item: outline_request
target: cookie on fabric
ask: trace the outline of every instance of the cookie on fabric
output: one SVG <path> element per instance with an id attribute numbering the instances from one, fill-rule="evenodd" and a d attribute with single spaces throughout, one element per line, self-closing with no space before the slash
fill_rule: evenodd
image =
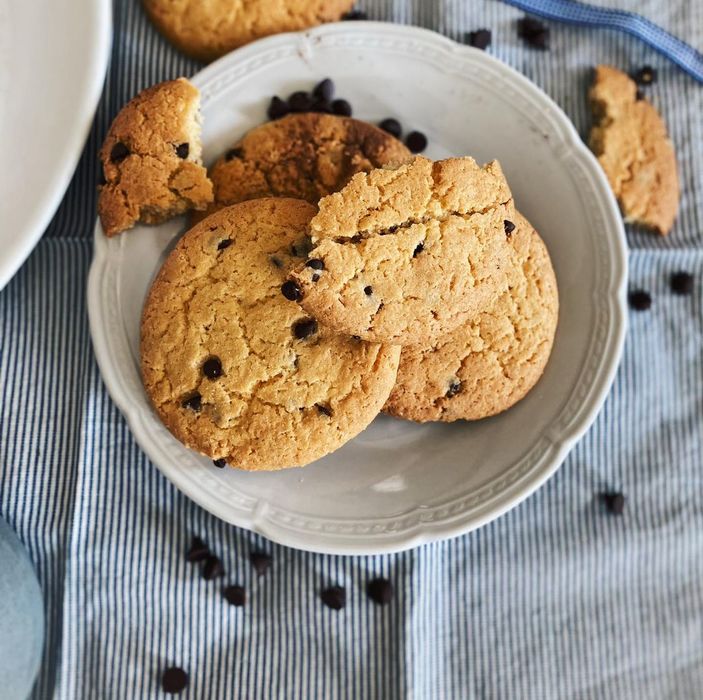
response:
<path id="1" fill-rule="evenodd" d="M 643 97 L 639 95 L 636 83 L 623 72 L 609 66 L 601 65 L 596 68 L 594 80 L 589 93 L 594 122 L 590 135 L 590 146 L 604 170 L 621 207 L 626 222 L 638 224 L 665 235 L 671 230 L 677 213 L 680 194 L 674 146 L 668 136 L 665 123 L 654 107 Z"/>
<path id="2" fill-rule="evenodd" d="M 407 346 L 403 348 L 396 383 L 383 411 L 392 415 L 420 422 L 435 421 L 477 420 L 505 411 L 524 397 L 541 377 L 550 355 L 557 325 L 559 304 L 556 280 L 547 249 L 538 234 L 524 217 L 517 212 L 513 233 L 513 256 L 506 272 L 509 286 L 490 309 L 438 341 L 430 348 Z"/>
<path id="3" fill-rule="evenodd" d="M 169 41 L 186 54 L 200 61 L 209 62 L 247 43 L 269 35 L 306 29 L 327 22 L 339 21 L 352 7 L 354 0 L 249 0 L 245 2 L 229 0 L 143 0 L 144 7 L 149 17 L 158 29 Z"/>
<path id="4" fill-rule="evenodd" d="M 218 160 L 209 171 L 214 185 L 215 203 L 205 211 L 194 217 L 196 221 L 219 208 L 249 199 L 270 196 L 287 196 L 306 200 L 316 204 L 321 198 L 342 188 L 354 174 L 389 165 L 398 165 L 412 159 L 410 151 L 394 136 L 371 124 L 351 118 L 311 112 L 291 115 L 259 126 L 250 131 Z"/>
<path id="5" fill-rule="evenodd" d="M 105 183 L 99 187 L 98 210 L 104 232 L 109 237 L 133 227 L 137 222 L 157 224 L 192 209 L 204 209 L 213 199 L 213 189 L 201 160 L 199 92 L 188 80 L 182 78 L 156 85 L 143 91 L 123 108 L 112 123 L 100 152 Z"/>
<path id="6" fill-rule="evenodd" d="M 295 250 L 306 237 L 307 227 L 317 208 L 298 199 L 270 198 L 252 200 L 220 210 L 187 232 L 168 257 L 150 289 L 144 308 L 141 329 L 141 364 L 144 387 L 161 420 L 179 441 L 215 460 L 224 460 L 232 466 L 250 470 L 269 470 L 304 465 L 340 447 L 366 427 L 378 413 L 389 395 L 396 377 L 400 349 L 338 336 L 321 326 L 300 308 L 285 285 L 288 269 L 297 262 Z"/>
<path id="7" fill-rule="evenodd" d="M 311 222 L 311 247 L 307 261 L 290 275 L 300 291 L 300 304 L 315 318 L 335 331 L 375 342 L 427 345 L 485 309 L 504 288 L 505 278 L 502 267 L 512 247 L 508 231 L 515 214 L 511 193 L 497 160 L 481 167 L 470 157 L 435 162 L 420 157 L 395 169 L 379 169 L 355 175 L 345 188 L 319 201 L 319 212 Z"/>

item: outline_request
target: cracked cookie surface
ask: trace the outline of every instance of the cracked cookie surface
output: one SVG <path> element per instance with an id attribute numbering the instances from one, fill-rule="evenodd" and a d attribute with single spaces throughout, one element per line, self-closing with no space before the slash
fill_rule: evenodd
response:
<path id="1" fill-rule="evenodd" d="M 594 81 L 589 94 L 594 120 L 590 136 L 590 146 L 600 163 L 617 198 L 626 221 L 646 226 L 665 236 L 672 227 L 677 213 L 680 193 L 675 152 L 664 122 L 654 107 L 644 98 L 638 99 L 636 84 L 625 73 L 609 66 L 600 65 L 596 68 Z"/>
<path id="2" fill-rule="evenodd" d="M 199 110 L 199 92 L 188 80 L 182 78 L 156 85 L 143 91 L 123 108 L 112 123 L 100 152 L 105 183 L 99 187 L 98 212 L 106 236 L 112 236 L 132 227 L 138 222 L 157 224 L 192 209 L 204 209 L 213 199 L 212 185 L 201 162 Z"/>
<path id="3" fill-rule="evenodd" d="M 214 203 L 204 212 L 197 212 L 193 220 L 200 220 L 216 209 L 245 200 L 269 196 L 282 196 L 300 198 L 316 204 L 321 198 L 342 188 L 354 174 L 393 164 L 398 165 L 412 159 L 410 151 L 395 137 L 375 126 L 352 118 L 313 113 L 292 114 L 252 129 L 220 158 L 209 171 L 214 187 Z"/>
<path id="4" fill-rule="evenodd" d="M 513 226 L 514 208 L 511 194 L 497 160 L 481 167 L 471 158 L 456 158 L 435 162 L 420 157 L 395 169 L 381 169 L 355 175 L 345 188 L 319 201 L 319 212 L 311 222 L 312 247 L 308 263 L 297 267 L 291 276 L 300 289 L 300 303 L 312 316 L 335 330 L 371 341 L 398 344 L 428 344 L 484 310 L 505 286 L 504 262 L 512 247 L 506 226 Z"/>
<path id="5" fill-rule="evenodd" d="M 221 210 L 189 231 L 169 254 L 146 299 L 142 320 L 141 363 L 144 386 L 158 414 L 170 431 L 187 446 L 243 469 L 260 470 L 302 466 L 334 450 L 363 430 L 377 415 L 395 382 L 400 349 L 338 336 L 319 325 L 281 291 L 288 271 L 305 245 L 308 224 L 316 211 L 315 206 L 299 200 L 273 198 L 247 201 Z"/>
<path id="6" fill-rule="evenodd" d="M 512 234 L 514 252 L 507 273 L 509 286 L 490 309 L 455 330 L 428 349 L 412 346 L 403 347 L 396 384 L 383 410 L 389 414 L 421 422 L 434 421 L 476 420 L 502 412 L 524 397 L 540 378 L 550 355 L 558 319 L 558 295 L 556 281 L 547 249 L 537 233 L 523 216 L 516 212 L 516 227 Z"/>
<path id="7" fill-rule="evenodd" d="M 160 32 L 180 50 L 198 60 L 208 62 L 256 39 L 278 33 L 296 31 L 316 26 L 322 23 L 341 20 L 342 15 L 352 8 L 354 0 L 206 0 L 142 0 L 147 13 Z"/>

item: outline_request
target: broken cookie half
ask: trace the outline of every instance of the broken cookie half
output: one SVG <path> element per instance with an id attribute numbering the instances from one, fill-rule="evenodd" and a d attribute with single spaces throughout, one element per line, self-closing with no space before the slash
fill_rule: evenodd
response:
<path id="1" fill-rule="evenodd" d="M 109 237 L 131 228 L 137 223 L 157 224 L 192 209 L 205 209 L 213 199 L 213 188 L 201 159 L 199 92 L 185 77 L 156 85 L 141 92 L 122 109 L 112 123 L 100 152 L 104 181 L 99 188 L 98 211 L 104 232 Z"/>

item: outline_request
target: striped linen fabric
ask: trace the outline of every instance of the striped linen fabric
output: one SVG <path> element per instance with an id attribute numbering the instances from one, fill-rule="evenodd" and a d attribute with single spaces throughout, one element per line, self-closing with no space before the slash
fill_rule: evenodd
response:
<path id="1" fill-rule="evenodd" d="M 688 76 L 632 36 L 551 23 L 551 51 L 530 50 L 516 38 L 517 9 L 493 0 L 377 0 L 362 4 L 372 18 L 424 25 L 456 38 L 484 26 L 494 31 L 490 52 L 525 73 L 557 101 L 584 135 L 589 124 L 584 96 L 591 64 L 605 61 L 629 69 L 648 63 L 659 71 L 659 81 L 648 90 L 668 122 L 678 152 L 684 196 L 677 225 L 668 239 L 629 230 L 631 287 L 651 293 L 652 309 L 632 313 L 622 366 L 601 415 L 558 472 L 537 494 L 497 521 L 470 535 L 396 555 L 352 558 L 315 555 L 281 547 L 217 520 L 180 494 L 141 453 L 102 384 L 91 350 L 85 306 L 85 285 L 91 256 L 98 146 L 119 106 L 145 85 L 199 69 L 167 45 L 146 20 L 136 0 L 115 3 L 115 42 L 105 91 L 85 153 L 67 195 L 45 238 L 0 298 L 0 513 L 16 529 L 36 566 L 46 601 L 47 641 L 35 698 L 163 698 L 158 679 L 163 668 L 180 665 L 190 676 L 186 698 L 532 699 L 561 698 L 697 698 L 703 687 L 703 147 L 703 90 Z M 700 46 L 703 36 L 703 5 L 672 0 L 649 18 Z M 215 582 L 204 581 L 183 555 L 193 535 L 201 536 L 222 559 L 227 575 Z M 396 594 L 388 606 L 371 604 L 364 591 L 368 580 L 379 575 L 392 581 Z M 334 583 L 347 588 L 347 607 L 336 612 L 320 604 L 319 590 Z M 622 517 L 608 514 L 596 494 L 619 489 L 628 499 Z M 673 294 L 669 276 L 682 269 L 695 276 L 693 295 Z M 245 607 L 227 606 L 220 593 L 226 582 L 247 588 Z M 272 569 L 258 577 L 248 560 L 252 549 L 271 553 Z M 618 7 L 643 10 L 635 0 L 620 1 Z"/>

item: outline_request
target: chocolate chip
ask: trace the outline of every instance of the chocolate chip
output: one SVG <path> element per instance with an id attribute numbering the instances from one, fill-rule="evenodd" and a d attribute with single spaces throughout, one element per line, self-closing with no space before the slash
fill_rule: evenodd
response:
<path id="1" fill-rule="evenodd" d="M 475 31 L 469 32 L 466 36 L 467 41 L 470 46 L 483 50 L 485 50 L 491 43 L 492 35 L 490 30 L 486 29 L 480 29 Z"/>
<path id="2" fill-rule="evenodd" d="M 420 253 L 424 250 L 424 242 L 420 242 L 416 247 L 413 252 L 413 258 L 414 258 Z"/>
<path id="3" fill-rule="evenodd" d="M 604 492 L 598 495 L 608 512 L 614 515 L 623 515 L 625 504 L 625 497 L 622 493 L 616 492 Z"/>
<path id="4" fill-rule="evenodd" d="M 282 268 L 284 266 L 283 265 L 282 261 L 278 258 L 274 256 L 271 256 L 270 260 L 273 265 L 278 268 Z"/>
<path id="5" fill-rule="evenodd" d="M 205 560 L 210 554 L 208 546 L 203 540 L 198 537 L 193 537 L 190 547 L 186 553 L 186 560 L 192 563 Z"/>
<path id="6" fill-rule="evenodd" d="M 110 158 L 112 162 L 116 163 L 120 162 L 126 158 L 130 155 L 130 151 L 125 144 L 121 142 L 117 142 L 113 147 L 111 151 Z"/>
<path id="7" fill-rule="evenodd" d="M 223 375 L 223 371 L 220 359 L 217 357 L 211 357 L 204 362 L 202 366 L 203 374 L 207 377 L 211 379 L 216 379 Z"/>
<path id="8" fill-rule="evenodd" d="M 426 149 L 428 142 L 426 137 L 422 132 L 416 131 L 412 131 L 406 136 L 405 143 L 409 150 L 414 153 L 420 153 Z"/>
<path id="9" fill-rule="evenodd" d="M 345 589 L 339 586 L 332 586 L 321 591 L 320 596 L 323 603 L 328 607 L 334 610 L 339 610 L 345 607 L 346 603 L 346 594 Z"/>
<path id="10" fill-rule="evenodd" d="M 213 464 L 218 468 L 222 469 L 222 468 L 226 467 L 226 463 L 225 459 L 220 458 L 220 459 L 213 460 Z"/>
<path id="11" fill-rule="evenodd" d="M 241 607 L 245 605 L 246 601 L 246 591 L 242 586 L 231 585 L 223 588 L 223 596 L 229 604 L 237 607 Z"/>
<path id="12" fill-rule="evenodd" d="M 306 262 L 306 267 L 316 270 L 325 270 L 324 262 L 320 259 L 311 259 Z"/>
<path id="13" fill-rule="evenodd" d="M 635 97 L 636 101 L 640 101 L 644 99 L 645 97 L 644 93 L 641 89 L 637 89 Z"/>
<path id="14" fill-rule="evenodd" d="M 549 28 L 541 22 L 536 19 L 529 17 L 525 17 L 518 20 L 518 36 L 524 40 L 530 47 L 546 50 L 549 48 Z"/>
<path id="15" fill-rule="evenodd" d="M 182 143 L 176 147 L 176 154 L 179 158 L 184 159 L 188 158 L 189 152 L 189 143 L 185 142 L 186 143 Z"/>
<path id="16" fill-rule="evenodd" d="M 313 97 L 322 101 L 329 102 L 333 99 L 335 88 L 333 81 L 329 78 L 325 78 L 314 87 L 312 91 Z"/>
<path id="17" fill-rule="evenodd" d="M 191 410 L 198 412 L 201 410 L 202 404 L 202 398 L 200 394 L 196 392 L 185 398 L 182 402 L 182 406 Z"/>
<path id="18" fill-rule="evenodd" d="M 694 286 L 694 279 L 692 274 L 684 271 L 680 271 L 672 274 L 670 282 L 672 291 L 676 294 L 683 295 L 687 295 L 692 293 Z"/>
<path id="19" fill-rule="evenodd" d="M 224 575 L 224 568 L 219 558 L 213 555 L 209 555 L 205 560 L 202 569 L 202 578 L 208 581 L 213 580 Z"/>
<path id="20" fill-rule="evenodd" d="M 227 248 L 231 245 L 233 241 L 230 239 L 224 239 L 219 242 L 219 243 L 217 247 L 218 250 L 223 250 Z"/>
<path id="21" fill-rule="evenodd" d="M 320 276 L 318 273 L 314 273 L 311 278 L 312 282 L 316 282 L 319 281 L 320 277 Z"/>
<path id="22" fill-rule="evenodd" d="M 462 383 L 457 380 L 453 380 L 450 384 L 448 389 L 446 393 L 446 397 L 449 398 L 456 396 L 460 391 L 462 387 Z"/>
<path id="23" fill-rule="evenodd" d="M 649 293 L 643 290 L 635 290 L 629 293 L 629 303 L 632 309 L 639 311 L 645 311 L 651 308 L 652 303 L 652 299 Z"/>
<path id="24" fill-rule="evenodd" d="M 635 73 L 634 78 L 637 83 L 641 85 L 648 85 L 652 84 L 656 82 L 657 76 L 657 71 L 651 66 L 645 65 Z"/>
<path id="25" fill-rule="evenodd" d="M 270 120 L 277 120 L 288 114 L 291 110 L 288 104 L 278 96 L 273 96 L 267 110 L 267 115 Z"/>
<path id="26" fill-rule="evenodd" d="M 306 257 L 312 249 L 312 242 L 310 237 L 306 237 L 297 243 L 292 245 L 291 246 L 291 252 L 293 256 L 298 257 Z"/>
<path id="27" fill-rule="evenodd" d="M 161 681 L 163 691 L 170 694 L 177 694 L 184 690 L 188 684 L 189 679 L 187 674 L 183 669 L 176 667 L 171 667 L 162 672 Z"/>
<path id="28" fill-rule="evenodd" d="M 291 301 L 299 301 L 303 296 L 302 292 L 298 284 L 292 280 L 288 280 L 282 284 L 281 289 L 283 296 L 287 299 Z"/>
<path id="29" fill-rule="evenodd" d="M 320 413 L 328 417 L 332 417 L 333 413 L 332 409 L 327 405 L 318 403 L 316 403 L 315 406 L 318 409 L 319 413 Z"/>
<path id="30" fill-rule="evenodd" d="M 361 337 L 357 335 L 353 335 L 351 336 L 352 340 L 359 342 L 360 340 L 361 342 Z"/>
<path id="31" fill-rule="evenodd" d="M 373 292 L 373 290 L 372 286 L 369 285 L 364 288 L 364 292 L 367 296 L 371 296 Z"/>
<path id="32" fill-rule="evenodd" d="M 400 138 L 402 131 L 402 127 L 400 123 L 397 119 L 391 118 L 386 118 L 379 123 L 379 127 L 396 138 Z"/>
<path id="33" fill-rule="evenodd" d="M 352 108 L 350 104 L 347 100 L 341 99 L 336 99 L 331 103 L 332 111 L 335 115 L 350 117 L 353 112 Z"/>
<path id="34" fill-rule="evenodd" d="M 393 586 L 387 579 L 381 578 L 377 578 L 368 582 L 367 587 L 367 594 L 370 599 L 376 603 L 382 605 L 388 604 L 391 600 L 393 596 Z"/>
<path id="35" fill-rule="evenodd" d="M 236 147 L 228 150 L 225 154 L 225 160 L 230 161 L 236 158 L 240 158 L 243 154 L 243 148 Z"/>
<path id="36" fill-rule="evenodd" d="M 311 109 L 313 103 L 312 99 L 308 93 L 303 91 L 296 91 L 289 96 L 288 101 L 289 108 L 293 112 L 300 113 L 308 111 Z"/>
<path id="37" fill-rule="evenodd" d="M 353 10 L 343 15 L 341 19 L 344 21 L 356 21 L 367 20 L 368 16 L 366 12 L 359 10 Z"/>
<path id="38" fill-rule="evenodd" d="M 304 339 L 317 332 L 318 328 L 317 320 L 308 318 L 297 321 L 293 326 L 293 334 L 298 339 Z"/>
<path id="39" fill-rule="evenodd" d="M 516 227 L 514 223 L 508 220 L 504 220 L 504 227 L 505 233 L 508 238 L 510 238 L 512 234 Z"/>
<path id="40" fill-rule="evenodd" d="M 332 106 L 330 102 L 322 100 L 317 99 L 312 103 L 311 111 L 315 112 L 320 113 L 332 114 Z"/>
<path id="41" fill-rule="evenodd" d="M 250 553 L 250 560 L 257 574 L 261 575 L 265 574 L 272 564 L 271 556 L 267 553 L 259 551 L 254 551 Z"/>

